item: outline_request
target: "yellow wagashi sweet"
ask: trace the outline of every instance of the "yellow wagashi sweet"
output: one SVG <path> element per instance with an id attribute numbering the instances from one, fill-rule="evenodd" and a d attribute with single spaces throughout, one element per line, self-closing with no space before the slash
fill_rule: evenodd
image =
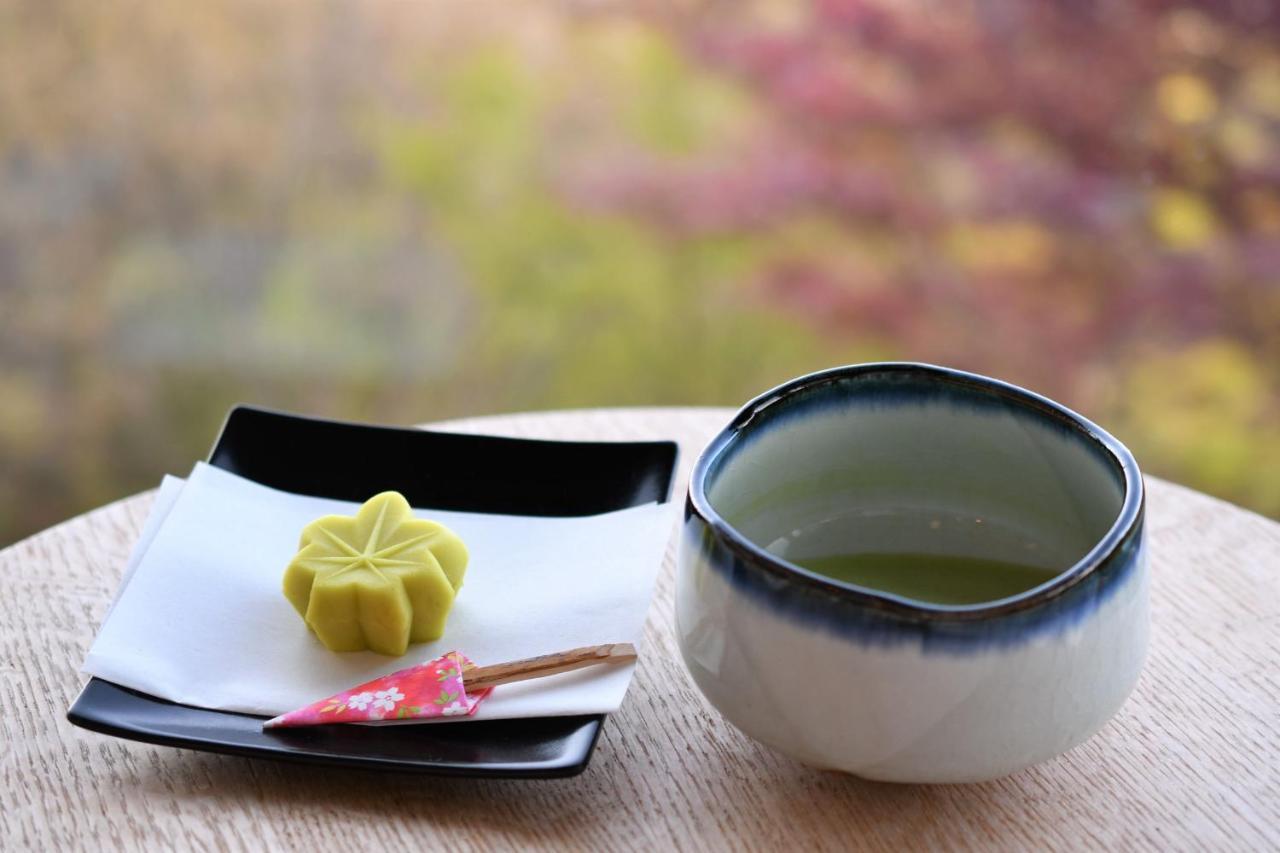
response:
<path id="1" fill-rule="evenodd" d="M 329 515 L 312 522 L 302 532 L 299 550 L 284 573 L 283 593 L 321 641 L 331 651 L 357 651 L 365 648 L 388 655 L 402 655 L 410 643 L 433 641 L 443 635 L 446 620 L 466 569 L 469 554 L 460 538 L 440 523 L 415 518 L 404 496 L 390 490 L 368 499 L 355 516 Z"/>

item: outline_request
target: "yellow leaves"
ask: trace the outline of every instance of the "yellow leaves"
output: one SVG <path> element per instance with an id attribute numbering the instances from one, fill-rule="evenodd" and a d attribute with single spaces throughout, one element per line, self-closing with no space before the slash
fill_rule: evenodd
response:
<path id="1" fill-rule="evenodd" d="M 958 265 L 975 272 L 985 273 L 1035 274 L 1045 272 L 1053 261 L 1054 243 L 1052 235 L 1039 224 L 1028 220 L 1007 220 L 981 223 L 962 223 L 951 228 L 945 239 L 946 251 Z"/>
<path id="2" fill-rule="evenodd" d="M 1257 123 L 1244 118 L 1234 117 L 1223 122 L 1218 132 L 1218 145 L 1230 161 L 1239 166 L 1247 168 L 1261 166 L 1267 159 L 1270 146 L 1267 132 Z"/>
<path id="3" fill-rule="evenodd" d="M 1273 61 L 1255 64 L 1245 74 L 1241 84 L 1241 93 L 1244 103 L 1252 110 L 1264 116 L 1275 119 L 1280 119 L 1280 62 Z"/>
<path id="4" fill-rule="evenodd" d="M 1198 124 L 1206 121 L 1214 115 L 1218 107 L 1218 100 L 1213 90 L 1203 78 L 1189 73 L 1176 73 L 1165 76 L 1158 84 L 1156 91 L 1156 101 L 1162 113 L 1171 121 L 1182 125 Z"/>
<path id="5" fill-rule="evenodd" d="M 52 422 L 50 401 L 46 399 L 42 388 L 34 381 L 19 373 L 5 371 L 0 374 L 0 397 L 3 407 L 0 417 L 0 449 L 14 454 L 33 453 L 49 439 L 48 425 Z"/>
<path id="6" fill-rule="evenodd" d="M 1216 235 L 1219 227 L 1217 216 L 1208 202 L 1199 195 L 1190 191 L 1176 188 L 1161 188 L 1154 193 L 1150 208 L 1150 220 L 1152 229 L 1163 242 L 1172 248 L 1182 250 L 1195 250 L 1206 246 Z"/>
<path id="7" fill-rule="evenodd" d="M 656 152 L 677 157 L 692 155 L 709 148 L 716 150 L 730 140 L 746 137 L 760 120 L 748 98 L 736 87 L 711 75 L 698 74 L 687 58 L 669 38 L 638 21 L 612 19 L 580 34 L 573 57 L 564 59 L 576 96 L 568 102 L 577 132 L 597 145 L 611 134 L 610 117 L 615 118 L 627 137 L 640 140 Z M 589 79 L 583 79 L 581 68 L 584 61 L 593 69 Z M 583 141 L 568 139 L 563 144 Z"/>
<path id="8" fill-rule="evenodd" d="M 1275 417 L 1275 399 L 1260 365 L 1243 347 L 1233 341 L 1219 339 L 1200 342 L 1180 351 L 1156 353 L 1140 358 L 1128 378 L 1125 406 L 1128 412 L 1126 428 L 1134 435 L 1140 461 L 1153 472 L 1175 471 L 1191 485 L 1253 498 L 1259 504 L 1272 506 L 1280 496 L 1280 479 L 1256 477 L 1256 470 L 1280 470 L 1280 426 Z"/>

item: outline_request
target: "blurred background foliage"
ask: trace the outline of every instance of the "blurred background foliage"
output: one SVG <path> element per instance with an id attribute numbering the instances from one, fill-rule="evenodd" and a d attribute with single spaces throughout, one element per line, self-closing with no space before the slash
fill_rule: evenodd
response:
<path id="1" fill-rule="evenodd" d="M 840 363 L 887 358 L 928 360 L 989 373 L 1055 396 L 1102 423 L 1134 448 L 1146 470 L 1280 516 L 1280 10 L 1264 0 L 1191 3 L 1154 0 L 859 0 L 551 3 L 238 0 L 186 5 L 155 0 L 10 0 L 0 5 L 0 545 L 185 469 L 206 451 L 227 409 L 238 400 L 329 416 L 406 423 L 508 410 L 641 404 L 736 404 L 790 375 Z"/>

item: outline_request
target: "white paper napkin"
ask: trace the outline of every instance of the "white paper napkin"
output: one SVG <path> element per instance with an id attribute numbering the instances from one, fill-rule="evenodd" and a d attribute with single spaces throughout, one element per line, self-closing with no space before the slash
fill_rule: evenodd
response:
<path id="1" fill-rule="evenodd" d="M 368 652 L 334 654 L 321 645 L 281 593 L 281 577 L 296 549 L 301 528 L 327 513 L 354 514 L 359 504 L 283 493 L 201 463 L 186 482 L 167 477 L 126 571 L 120 591 L 82 667 L 86 673 L 175 702 L 207 708 L 271 715 L 284 713 L 373 678 L 457 649 L 482 665 L 605 642 L 640 642 L 646 613 L 674 516 L 672 504 L 652 504 L 593 517 L 541 518 L 424 510 L 414 512 L 452 528 L 468 546 L 471 561 L 441 640 L 412 646 L 404 657 L 392 658 Z M 614 712 L 620 706 L 634 667 L 598 667 L 501 687 L 469 720 Z"/>
<path id="2" fill-rule="evenodd" d="M 185 480 L 169 475 L 165 475 L 155 497 L 149 514 L 137 541 L 131 552 L 123 572 L 119 587 L 104 619 L 104 624 L 109 618 L 144 555 L 185 485 Z"/>

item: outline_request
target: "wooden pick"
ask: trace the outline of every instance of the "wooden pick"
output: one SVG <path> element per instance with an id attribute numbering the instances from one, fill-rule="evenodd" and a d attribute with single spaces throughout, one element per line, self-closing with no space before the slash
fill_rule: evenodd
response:
<path id="1" fill-rule="evenodd" d="M 468 692 L 478 691 L 502 684 L 542 677 L 596 665 L 614 665 L 635 661 L 638 654 L 631 643 L 615 643 L 585 647 L 508 662 L 484 666 L 463 666 L 462 671 L 464 687 Z"/>

